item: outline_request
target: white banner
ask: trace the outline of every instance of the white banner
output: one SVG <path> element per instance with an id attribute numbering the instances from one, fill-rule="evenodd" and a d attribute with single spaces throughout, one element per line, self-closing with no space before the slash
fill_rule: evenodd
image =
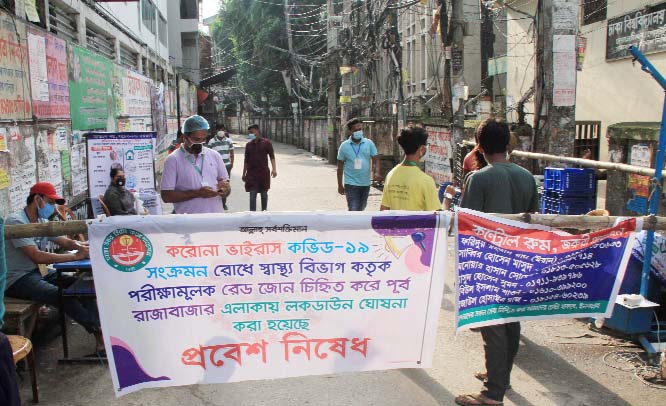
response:
<path id="1" fill-rule="evenodd" d="M 143 388 L 281 378 L 332 373 L 403 368 L 422 368 L 431 366 L 447 261 L 447 231 L 450 219 L 449 213 L 388 212 L 380 213 L 324 213 L 185 215 L 134 217 L 116 216 L 89 224 L 91 256 L 101 320 L 114 387 L 117 397 Z"/>

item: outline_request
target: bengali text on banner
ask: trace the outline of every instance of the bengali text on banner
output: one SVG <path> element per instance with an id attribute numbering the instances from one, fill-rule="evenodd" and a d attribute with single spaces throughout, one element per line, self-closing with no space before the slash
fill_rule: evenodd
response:
<path id="1" fill-rule="evenodd" d="M 431 365 L 447 260 L 447 231 L 450 217 L 449 213 L 321 213 L 192 215 L 176 216 L 114 217 L 89 224 L 91 258 L 103 330 L 116 396 L 120 396 L 143 388 L 290 377 L 356 371 L 427 367 Z"/>
<path id="2" fill-rule="evenodd" d="M 511 221 L 470 210 L 460 209 L 457 214 L 457 287 L 456 326 L 457 330 L 517 321 L 552 318 L 610 317 L 624 274 L 631 249 L 631 237 L 636 227 L 636 219 L 629 219 L 619 222 L 614 227 L 590 233 L 574 235 L 544 227 Z"/>

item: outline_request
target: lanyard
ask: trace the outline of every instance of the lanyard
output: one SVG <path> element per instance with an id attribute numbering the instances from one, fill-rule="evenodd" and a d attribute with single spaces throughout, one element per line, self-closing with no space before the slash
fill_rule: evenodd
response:
<path id="1" fill-rule="evenodd" d="M 355 154 L 355 156 L 357 159 L 360 152 L 362 144 L 360 143 L 358 144 L 358 148 L 356 149 L 353 142 L 352 140 L 351 145 L 351 146 Z"/>
<path id="2" fill-rule="evenodd" d="M 410 166 L 414 167 L 418 166 L 418 163 L 413 161 L 405 160 L 403 162 L 404 167 L 405 166 Z"/>
<path id="3" fill-rule="evenodd" d="M 198 167 L 194 159 L 192 159 L 191 154 L 187 154 L 187 153 L 182 145 L 181 144 L 181 149 L 183 153 L 186 153 L 185 158 L 186 156 L 187 161 L 192 165 L 201 176 L 203 176 L 203 167 L 205 155 L 202 153 L 200 154 L 202 158 L 202 162 L 201 167 Z"/>

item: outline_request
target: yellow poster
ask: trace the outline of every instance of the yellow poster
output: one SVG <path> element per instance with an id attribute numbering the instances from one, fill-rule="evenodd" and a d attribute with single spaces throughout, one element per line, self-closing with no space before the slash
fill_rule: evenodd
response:
<path id="1" fill-rule="evenodd" d="M 8 151 L 7 138 L 7 132 L 6 128 L 0 128 L 0 151 Z"/>
<path id="2" fill-rule="evenodd" d="M 8 173 L 4 170 L 0 169 L 0 190 L 7 189 L 10 185 L 10 179 Z"/>

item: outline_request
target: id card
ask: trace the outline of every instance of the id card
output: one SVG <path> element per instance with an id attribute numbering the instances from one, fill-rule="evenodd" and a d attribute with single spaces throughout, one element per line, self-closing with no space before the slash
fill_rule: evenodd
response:
<path id="1" fill-rule="evenodd" d="M 211 186 L 207 183 L 209 182 L 204 181 L 201 182 L 202 187 L 209 187 Z"/>
<path id="2" fill-rule="evenodd" d="M 363 168 L 363 164 L 362 159 L 356 158 L 354 162 L 354 169 L 356 169 L 358 170 Z"/>

